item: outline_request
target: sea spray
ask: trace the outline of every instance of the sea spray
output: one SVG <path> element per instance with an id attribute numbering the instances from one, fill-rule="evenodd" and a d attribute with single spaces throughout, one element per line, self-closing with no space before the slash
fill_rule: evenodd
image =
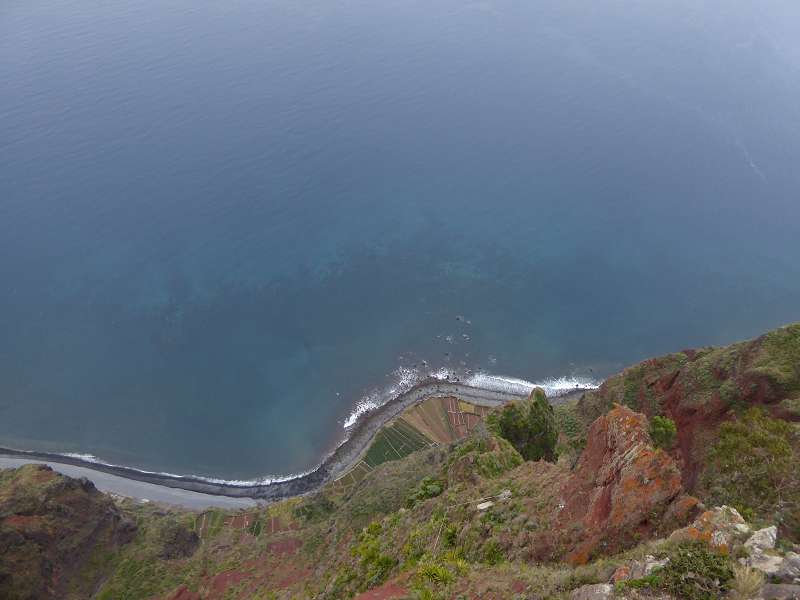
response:
<path id="1" fill-rule="evenodd" d="M 600 385 L 591 378 L 566 376 L 545 379 L 537 382 L 531 382 L 523 379 L 483 372 L 458 371 L 446 368 L 426 372 L 405 367 L 401 367 L 392 373 L 392 382 L 385 387 L 374 389 L 361 398 L 345 420 L 343 427 L 348 429 L 355 425 L 361 417 L 401 395 L 426 378 L 433 379 L 444 382 L 458 382 L 467 386 L 526 396 L 536 387 L 543 388 L 548 397 L 555 397 L 577 389 L 596 389 Z"/>
<path id="2" fill-rule="evenodd" d="M 360 399 L 344 423 L 344 427 L 348 432 L 335 448 L 325 456 L 319 465 L 306 471 L 278 476 L 265 476 L 248 480 L 230 480 L 191 474 L 178 475 L 173 473 L 132 468 L 107 462 L 93 455 L 69 452 L 56 455 L 90 465 L 103 466 L 141 474 L 180 480 L 200 482 L 231 487 L 251 487 L 288 482 L 302 478 L 315 472 L 349 440 L 352 427 L 367 414 L 400 397 L 425 381 L 454 384 L 516 396 L 525 396 L 535 387 L 542 387 L 550 398 L 578 389 L 594 389 L 598 387 L 598 383 L 589 378 L 573 377 L 549 378 L 535 383 L 517 378 L 481 372 L 475 373 L 468 371 L 461 372 L 445 368 L 429 371 L 401 367 L 392 373 L 391 382 L 383 388 L 376 388 Z M 42 453 L 22 451 L 15 452 L 41 457 Z"/>

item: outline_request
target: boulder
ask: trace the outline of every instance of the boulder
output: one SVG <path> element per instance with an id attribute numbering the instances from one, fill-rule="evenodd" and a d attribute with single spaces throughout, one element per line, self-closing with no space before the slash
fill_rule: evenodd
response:
<path id="1" fill-rule="evenodd" d="M 595 420 L 589 428 L 586 446 L 573 472 L 562 486 L 560 508 L 556 516 L 556 527 L 563 539 L 563 532 L 576 532 L 576 537 L 567 541 L 566 559 L 573 564 L 584 564 L 598 549 L 608 554 L 633 545 L 642 539 L 667 532 L 690 521 L 696 512 L 699 502 L 684 493 L 679 469 L 667 453 L 652 446 L 646 416 L 619 405 L 605 415 Z"/>
<path id="2" fill-rule="evenodd" d="M 752 551 L 761 551 L 774 549 L 775 547 L 777 536 L 777 526 L 771 526 L 757 531 L 744 543 L 746 548 Z"/>
<path id="3" fill-rule="evenodd" d="M 612 577 L 612 581 L 615 583 L 629 579 L 639 579 L 650 575 L 654 570 L 665 567 L 669 562 L 668 558 L 660 560 L 651 555 L 647 555 L 643 560 L 634 560 L 625 565 L 619 566 Z"/>
<path id="4" fill-rule="evenodd" d="M 745 562 L 747 566 L 760 571 L 769 576 L 777 575 L 781 568 L 784 561 L 783 557 L 762 552 L 757 552 L 750 556 Z"/>
<path id="5" fill-rule="evenodd" d="M 780 584 L 766 584 L 761 588 L 760 597 L 764 600 L 800 600 L 800 585 Z"/>
<path id="6" fill-rule="evenodd" d="M 800 584 L 800 555 L 793 552 L 788 552 L 785 557 L 776 575 L 783 581 L 790 583 Z"/>
<path id="7" fill-rule="evenodd" d="M 671 534 L 669 539 L 674 542 L 701 541 L 724 553 L 729 552 L 733 543 L 742 540 L 749 530 L 743 518 L 735 508 L 723 505 L 704 512 L 689 526 L 675 531 Z"/>
<path id="8" fill-rule="evenodd" d="M 585 585 L 572 591 L 570 595 L 570 600 L 606 600 L 614 597 L 614 587 L 608 584 L 595 584 L 593 585 Z"/>

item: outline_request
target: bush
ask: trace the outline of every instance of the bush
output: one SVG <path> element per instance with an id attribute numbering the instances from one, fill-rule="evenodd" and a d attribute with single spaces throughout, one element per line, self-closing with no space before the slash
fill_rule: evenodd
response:
<path id="1" fill-rule="evenodd" d="M 720 427 L 718 440 L 709 453 L 709 458 L 704 481 L 710 491 L 711 501 L 749 507 L 758 515 L 773 519 L 775 511 L 781 512 L 784 499 L 796 498 L 800 491 L 800 481 L 796 466 L 797 455 L 793 448 L 793 427 L 785 421 L 771 418 L 761 408 L 755 407 L 745 412 L 737 421 L 725 423 Z M 787 515 L 778 514 L 779 518 L 790 519 L 791 507 L 787 506 Z"/>
<path id="2" fill-rule="evenodd" d="M 654 416 L 650 423 L 649 432 L 655 446 L 659 448 L 668 449 L 673 445 L 677 431 L 675 423 L 670 418 L 659 416 Z"/>
<path id="3" fill-rule="evenodd" d="M 384 531 L 380 522 L 374 521 L 366 528 L 361 533 L 358 544 L 352 550 L 352 554 L 359 559 L 359 580 L 358 589 L 362 591 L 369 588 L 383 583 L 393 568 L 397 565 L 398 561 L 392 556 L 382 553 L 381 548 L 380 535 Z"/>
<path id="4" fill-rule="evenodd" d="M 430 477 L 426 477 L 421 480 L 419 485 L 408 497 L 406 502 L 407 508 L 413 508 L 418 502 L 439 496 L 444 491 L 444 483 L 437 479 Z"/>
<path id="5" fill-rule="evenodd" d="M 675 596 L 688 600 L 715 600 L 724 596 L 729 588 L 729 582 L 734 576 L 730 557 L 714 553 L 705 545 L 701 543 L 679 545 L 670 556 L 670 561 L 665 568 L 657 573 L 662 588 Z"/>
<path id="6" fill-rule="evenodd" d="M 623 581 L 616 585 L 617 592 L 622 592 L 626 589 L 649 589 L 667 591 L 673 596 L 685 600 L 714 600 L 724 597 L 730 588 L 731 581 L 734 577 L 733 564 L 728 556 L 715 553 L 702 543 L 694 542 L 677 546 L 669 555 L 669 561 L 663 569 L 656 569 L 652 574 L 642 578 Z"/>
<path id="7" fill-rule="evenodd" d="M 556 446 L 558 435 L 553 408 L 547 400 L 544 391 L 539 388 L 535 388 L 527 400 L 512 402 L 504 406 L 497 412 L 491 414 L 487 420 L 489 427 L 499 436 L 509 441 L 525 460 L 537 461 L 543 459 L 553 463 L 557 459 Z"/>

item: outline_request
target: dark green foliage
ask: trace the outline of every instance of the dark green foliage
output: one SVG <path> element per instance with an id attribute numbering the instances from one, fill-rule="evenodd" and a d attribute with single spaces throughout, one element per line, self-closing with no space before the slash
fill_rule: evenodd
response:
<path id="1" fill-rule="evenodd" d="M 304 500 L 302 504 L 294 508 L 293 513 L 295 518 L 302 519 L 307 522 L 313 522 L 318 521 L 327 517 L 334 512 L 336 506 L 332 500 L 324 493 L 318 493 Z"/>
<path id="2" fill-rule="evenodd" d="M 469 470 L 483 477 L 494 478 L 522 464 L 523 460 L 519 453 L 507 440 L 494 436 L 484 430 L 474 432 L 471 437 L 460 444 L 450 456 L 448 460 L 448 467 L 469 455 Z"/>
<path id="3" fill-rule="evenodd" d="M 379 585 L 385 581 L 388 575 L 398 562 L 395 558 L 382 552 L 380 538 L 383 529 L 380 522 L 375 521 L 362 531 L 358 544 L 354 547 L 352 552 L 359 560 L 358 568 L 359 590 L 364 590 Z"/>
<path id="4" fill-rule="evenodd" d="M 675 597 L 687 600 L 714 600 L 724 597 L 729 589 L 729 582 L 734 578 L 733 564 L 729 556 L 716 553 L 703 543 L 694 542 L 677 546 L 669 555 L 669 562 L 664 568 L 655 570 L 652 574 L 642 578 L 623 581 L 615 586 L 617 591 L 624 593 L 624 589 L 648 589 L 665 591 Z"/>
<path id="5" fill-rule="evenodd" d="M 482 550 L 481 561 L 490 565 L 496 565 L 502 562 L 505 558 L 501 547 L 497 540 L 491 539 L 484 544 Z"/>
<path id="6" fill-rule="evenodd" d="M 509 441 L 525 460 L 546 460 L 554 463 L 557 457 L 556 446 L 558 435 L 553 408 L 547 400 L 543 390 L 535 388 L 527 400 L 509 403 L 497 412 L 490 415 L 487 421 L 496 434 Z"/>
<path id="7" fill-rule="evenodd" d="M 750 372 L 768 377 L 786 393 L 800 392 L 800 322 L 767 333 L 763 338 L 763 344 Z"/>
<path id="8" fill-rule="evenodd" d="M 654 416 L 650 422 L 649 432 L 655 446 L 659 448 L 668 449 L 673 445 L 677 430 L 674 421 L 666 417 L 658 416 Z"/>
<path id="9" fill-rule="evenodd" d="M 409 496 L 406 502 L 407 507 L 411 508 L 419 502 L 423 500 L 436 497 L 440 495 L 444 489 L 444 483 L 441 481 L 432 477 L 424 477 L 418 486 Z"/>
<path id="10" fill-rule="evenodd" d="M 657 573 L 661 588 L 679 598 L 690 600 L 713 600 L 723 597 L 728 590 L 728 583 L 733 577 L 732 562 L 728 556 L 715 553 L 702 543 L 694 543 L 678 546 L 670 556 L 670 561 L 665 568 Z"/>
<path id="11" fill-rule="evenodd" d="M 554 407 L 554 414 L 558 431 L 563 438 L 564 444 L 560 442 L 556 452 L 560 455 L 564 453 L 571 453 L 577 460 L 577 457 L 586 445 L 586 427 L 579 415 L 577 402 L 574 401 L 569 403 L 559 405 Z"/>
<path id="12" fill-rule="evenodd" d="M 792 426 L 785 421 L 771 418 L 760 408 L 754 407 L 745 412 L 737 421 L 725 423 L 720 427 L 718 440 L 709 453 L 704 481 L 712 500 L 717 503 L 727 503 L 752 509 L 757 515 L 786 522 L 789 528 L 797 528 L 793 521 L 798 518 L 795 500 L 800 493 L 800 479 L 798 475 L 796 446 L 797 442 Z"/>
<path id="13" fill-rule="evenodd" d="M 194 531 L 190 531 L 187 527 L 173 519 L 166 519 L 160 529 L 158 536 L 158 540 L 161 546 L 159 553 L 159 557 L 165 559 L 185 558 L 192 555 L 200 544 L 200 540 L 198 536 Z"/>

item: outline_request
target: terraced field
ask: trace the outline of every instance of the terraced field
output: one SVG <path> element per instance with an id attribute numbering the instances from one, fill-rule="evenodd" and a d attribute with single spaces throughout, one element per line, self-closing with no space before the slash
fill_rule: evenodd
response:
<path id="1" fill-rule="evenodd" d="M 363 459 L 369 467 L 373 468 L 385 462 L 402 458 L 417 450 L 431 446 L 435 443 L 400 417 L 381 429 L 367 451 Z"/>
<path id="2" fill-rule="evenodd" d="M 337 493 L 344 493 L 366 476 L 372 469 L 385 462 L 401 459 L 417 450 L 440 444 L 448 444 L 465 437 L 484 419 L 490 408 L 472 404 L 453 397 L 431 397 L 420 403 L 409 408 L 399 417 L 386 425 L 380 430 L 360 461 L 350 470 L 333 483 L 333 490 Z"/>

